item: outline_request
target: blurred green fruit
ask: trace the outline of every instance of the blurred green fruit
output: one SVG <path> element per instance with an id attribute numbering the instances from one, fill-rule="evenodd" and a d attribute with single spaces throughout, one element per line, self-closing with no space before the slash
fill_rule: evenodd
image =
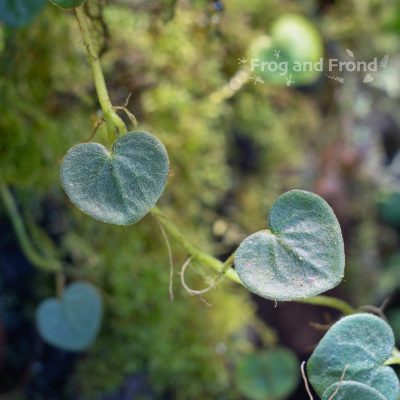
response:
<path id="1" fill-rule="evenodd" d="M 288 349 L 282 347 L 270 350 L 244 355 L 238 362 L 236 366 L 236 383 L 239 390 L 247 399 L 254 400 L 277 400 L 287 398 L 297 386 L 299 375 L 299 365 L 296 356 Z"/>
<path id="2" fill-rule="evenodd" d="M 303 16 L 294 14 L 285 14 L 276 20 L 272 25 L 270 31 L 270 36 L 262 36 L 257 38 L 250 46 L 250 55 L 252 72 L 269 82 L 278 85 L 306 85 L 311 84 L 316 81 L 321 74 L 323 67 L 323 44 L 321 36 L 315 26 Z"/>

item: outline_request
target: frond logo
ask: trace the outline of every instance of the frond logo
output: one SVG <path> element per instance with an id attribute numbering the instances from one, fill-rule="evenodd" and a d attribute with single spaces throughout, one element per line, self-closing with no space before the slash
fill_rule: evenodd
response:
<path id="1" fill-rule="evenodd" d="M 389 61 L 389 55 L 386 55 L 380 60 L 376 57 L 369 61 L 358 60 L 352 50 L 346 49 L 347 59 L 341 60 L 337 58 L 331 58 L 325 59 L 322 57 L 315 61 L 308 61 L 291 59 L 282 49 L 277 48 L 268 53 L 268 57 L 252 58 L 249 60 L 244 57 L 238 59 L 239 65 L 248 65 L 251 72 L 250 78 L 255 84 L 268 82 L 272 83 L 285 84 L 289 86 L 296 84 L 296 78 L 300 78 L 301 83 L 305 84 L 304 77 L 310 77 L 308 84 L 315 81 L 324 73 L 325 77 L 341 84 L 345 83 L 345 77 L 347 73 L 359 73 L 363 75 L 362 82 L 368 84 L 374 81 L 375 75 L 381 69 L 386 69 Z"/>

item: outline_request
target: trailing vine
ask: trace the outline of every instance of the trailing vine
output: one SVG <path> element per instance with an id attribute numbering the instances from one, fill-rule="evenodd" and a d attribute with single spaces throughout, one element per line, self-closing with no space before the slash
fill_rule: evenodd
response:
<path id="1" fill-rule="evenodd" d="M 91 28 L 83 8 L 85 0 L 50 0 L 62 9 L 72 9 L 78 25 L 86 52 L 110 144 L 109 149 L 98 143 L 89 142 L 79 143 L 67 151 L 61 166 L 61 184 L 72 203 L 84 213 L 101 222 L 117 225 L 132 225 L 150 213 L 160 226 L 166 243 L 170 265 L 170 298 L 173 299 L 172 278 L 173 274 L 172 253 L 168 238 L 172 239 L 189 254 L 181 270 L 181 283 L 190 295 L 200 295 L 216 287 L 221 279 L 229 279 L 261 297 L 274 301 L 292 301 L 337 309 L 344 317 L 331 326 L 316 348 L 307 364 L 307 376 L 310 383 L 322 400 L 398 400 L 400 393 L 399 381 L 391 365 L 400 364 L 399 352 L 395 347 L 393 331 L 383 319 L 354 308 L 342 300 L 321 294 L 339 285 L 344 276 L 345 264 L 344 245 L 340 225 L 333 211 L 326 201 L 315 194 L 299 189 L 291 190 L 278 197 L 270 209 L 266 227 L 244 239 L 234 253 L 222 261 L 190 242 L 179 228 L 157 205 L 166 187 L 170 165 L 167 149 L 157 137 L 150 133 L 136 130 L 138 122 L 125 106 L 114 106 L 109 95 L 100 59 L 92 39 Z M 89 347 L 95 340 L 99 331 L 103 315 L 103 305 L 99 290 L 87 282 L 74 282 L 64 288 L 64 260 L 41 255 L 32 243 L 12 193 L 6 182 L 0 181 L 0 195 L 24 254 L 36 268 L 56 275 L 58 298 L 45 299 L 37 309 L 37 325 L 43 339 L 54 346 L 71 351 L 81 351 Z M 282 349 L 276 349 L 264 357 L 243 361 L 239 366 L 238 386 L 247 397 L 257 398 L 241 379 L 252 375 L 249 365 L 255 363 L 267 374 L 278 361 L 289 371 L 297 366 L 292 356 Z M 191 290 L 185 280 L 185 272 L 192 260 L 215 271 L 217 275 L 208 288 L 201 290 Z M 234 89 L 229 85 L 210 96 L 210 102 L 219 103 L 231 97 L 250 78 L 245 72 L 239 71 Z M 135 129 L 131 132 L 117 111 L 125 112 Z M 312 399 L 311 391 L 305 378 L 306 389 Z M 302 363 L 303 378 L 306 373 Z"/>

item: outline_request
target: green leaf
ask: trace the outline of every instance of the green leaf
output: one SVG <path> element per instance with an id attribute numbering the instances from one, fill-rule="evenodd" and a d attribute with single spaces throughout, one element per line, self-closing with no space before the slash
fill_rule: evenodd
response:
<path id="1" fill-rule="evenodd" d="M 87 0 L 50 0 L 50 2 L 60 7 L 65 9 L 69 9 L 76 8 L 84 4 Z"/>
<path id="2" fill-rule="evenodd" d="M 391 357 L 394 346 L 394 335 L 389 325 L 378 317 L 368 314 L 357 314 L 340 319 L 326 334 L 315 349 L 307 365 L 308 377 L 313 387 L 320 396 L 333 384 L 339 382 L 342 374 L 346 367 L 345 379 L 362 383 L 372 387 L 379 392 L 388 400 L 397 400 L 400 395 L 399 382 L 394 370 L 388 366 L 383 366 L 384 362 Z"/>
<path id="3" fill-rule="evenodd" d="M 238 362 L 235 370 L 236 384 L 240 392 L 247 398 L 251 400 L 276 400 L 285 398 L 290 395 L 297 385 L 299 377 L 299 369 L 297 357 L 290 350 L 283 348 L 277 348 L 269 351 L 262 351 L 257 353 L 244 355 Z"/>
<path id="4" fill-rule="evenodd" d="M 46 0 L 0 0 L 0 22 L 2 22 L 6 25 L 12 27 L 21 27 L 26 25 L 30 23 L 37 15 L 42 9 L 46 3 Z"/>
<path id="5" fill-rule="evenodd" d="M 384 396 L 376 390 L 364 384 L 358 382 L 350 381 L 344 381 L 340 383 L 336 383 L 332 385 L 323 393 L 322 400 L 387 400 Z M 333 394 L 335 396 L 332 398 Z"/>
<path id="6" fill-rule="evenodd" d="M 100 221 L 120 225 L 125 225 L 137 222 L 146 215 L 159 199 L 165 187 L 168 175 L 169 165 L 168 157 L 165 147 L 157 138 L 147 132 L 130 132 L 119 138 L 114 144 L 111 152 L 101 145 L 96 143 L 79 144 L 70 149 L 64 158 L 61 168 L 61 180 L 65 191 L 73 203 L 82 211 Z"/>
<path id="7" fill-rule="evenodd" d="M 288 13 L 281 16 L 270 24 L 269 36 L 265 35 L 256 38 L 250 47 L 249 53 L 253 66 L 252 71 L 257 75 L 259 75 L 268 82 L 277 85 L 288 85 L 289 83 L 295 85 L 308 85 L 314 83 L 321 75 L 323 66 L 321 60 L 323 56 L 323 42 L 320 33 L 313 23 L 302 15 Z M 305 65 L 302 63 L 309 63 Z"/>
<path id="8" fill-rule="evenodd" d="M 100 295 L 95 287 L 90 284 L 83 282 L 77 282 L 68 286 L 63 295 L 61 301 L 57 299 L 48 299 L 43 301 L 40 305 L 37 312 L 37 324 L 41 337 L 50 344 L 65 350 L 74 351 L 81 351 L 87 348 L 95 339 L 98 333 L 100 327 L 102 316 L 102 301 Z"/>
<path id="9" fill-rule="evenodd" d="M 265 298 L 282 301 L 296 300 L 317 295 L 338 285 L 343 278 L 345 261 L 343 241 L 339 224 L 330 206 L 320 197 L 312 193 L 300 190 L 293 190 L 284 194 L 277 199 L 270 210 L 268 221 L 270 231 L 262 230 L 246 238 L 240 245 L 235 256 L 235 267 L 242 282 L 249 290 Z"/>

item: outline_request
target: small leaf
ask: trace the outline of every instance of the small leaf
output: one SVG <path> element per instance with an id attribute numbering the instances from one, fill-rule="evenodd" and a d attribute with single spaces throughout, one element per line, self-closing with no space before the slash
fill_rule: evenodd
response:
<path id="1" fill-rule="evenodd" d="M 387 400 L 384 396 L 376 390 L 364 384 L 358 382 L 350 381 L 344 381 L 340 383 L 336 383 L 331 386 L 323 393 L 322 400 Z M 332 398 L 333 394 L 335 396 Z"/>
<path id="2" fill-rule="evenodd" d="M 290 350 L 283 348 L 278 348 L 268 351 L 262 351 L 257 353 L 244 355 L 238 362 L 235 371 L 236 383 L 239 390 L 245 397 L 251 400 L 275 400 L 287 398 L 297 386 L 299 375 L 298 361 L 296 357 Z"/>
<path id="3" fill-rule="evenodd" d="M 69 9 L 76 8 L 84 4 L 87 0 L 50 0 L 50 2 L 60 7 L 65 9 Z"/>
<path id="4" fill-rule="evenodd" d="M 363 82 L 364 83 L 371 83 L 374 79 L 372 75 L 370 74 L 368 74 L 364 77 Z"/>
<path id="5" fill-rule="evenodd" d="M 96 143 L 89 143 L 79 144 L 70 149 L 64 158 L 61 168 L 61 180 L 65 191 L 72 202 L 82 211 L 100 221 L 120 225 L 132 224 L 143 218 L 156 203 L 164 190 L 167 181 L 169 165 L 168 156 L 164 146 L 157 138 L 147 132 L 131 132 L 122 136 L 115 142 L 111 153 L 101 145 Z"/>
<path id="6" fill-rule="evenodd" d="M 357 314 L 340 319 L 326 334 L 315 349 L 307 364 L 307 370 L 309 379 L 316 392 L 321 396 L 327 388 L 340 381 L 340 378 L 346 367 L 345 379 L 362 383 L 371 387 L 378 391 L 388 400 L 397 400 L 400 395 L 399 381 L 392 367 L 382 365 L 391 357 L 394 346 L 394 337 L 390 326 L 380 318 L 369 314 Z"/>
<path id="7" fill-rule="evenodd" d="M 353 51 L 349 49 L 346 49 L 346 53 L 347 53 L 349 57 L 354 58 L 355 57 Z"/>
<path id="8" fill-rule="evenodd" d="M 46 0 L 0 0 L 0 22 L 2 22 L 6 25 L 12 27 L 21 27 L 26 25 L 30 23 L 39 13 L 43 8 L 46 3 Z"/>
<path id="9" fill-rule="evenodd" d="M 338 285 L 343 278 L 345 261 L 343 241 L 339 224 L 330 206 L 320 197 L 312 193 L 300 190 L 293 190 L 284 194 L 277 199 L 271 208 L 268 219 L 270 231 L 263 230 L 247 237 L 240 245 L 235 256 L 235 267 L 242 282 L 249 290 L 265 298 L 281 301 L 290 301 L 317 295 Z"/>
<path id="10" fill-rule="evenodd" d="M 83 282 L 77 282 L 68 286 L 63 295 L 61 301 L 57 299 L 48 299 L 43 301 L 38 308 L 37 317 L 37 324 L 40 335 L 47 343 L 65 350 L 74 351 L 81 351 L 87 348 L 95 339 L 98 333 L 100 327 L 102 316 L 102 301 L 100 295 L 97 290 L 93 285 Z"/>

